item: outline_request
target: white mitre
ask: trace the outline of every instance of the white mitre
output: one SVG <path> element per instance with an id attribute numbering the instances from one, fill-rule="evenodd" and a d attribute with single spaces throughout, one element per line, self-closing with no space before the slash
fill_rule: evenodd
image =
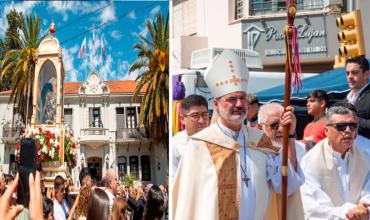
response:
<path id="1" fill-rule="evenodd" d="M 249 79 L 249 74 L 247 66 L 243 63 L 242 59 L 231 50 L 227 50 L 225 49 L 214 61 L 207 70 L 204 76 L 204 79 L 206 83 L 214 98 L 218 98 L 233 92 L 239 92 L 237 91 L 247 92 L 247 87 Z"/>

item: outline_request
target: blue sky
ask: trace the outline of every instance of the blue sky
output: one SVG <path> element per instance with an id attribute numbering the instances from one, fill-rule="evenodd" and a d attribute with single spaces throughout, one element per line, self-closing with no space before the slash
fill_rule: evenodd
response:
<path id="1" fill-rule="evenodd" d="M 161 11 L 163 15 L 167 15 L 169 4 L 167 0 L 157 1 L 135 1 L 128 0 L 124 1 L 105 2 L 95 1 L 63 2 L 59 1 L 41 2 L 35 1 L 17 2 L 0 2 L 0 38 L 3 38 L 6 30 L 8 26 L 6 18 L 6 14 L 13 8 L 26 14 L 31 13 L 41 16 L 41 27 L 42 33 L 47 31 L 53 18 L 56 26 L 56 35 L 63 50 L 63 60 L 66 73 L 66 81 L 84 81 L 88 73 L 92 71 L 92 32 L 82 33 L 95 26 L 95 39 L 94 43 L 95 47 L 95 53 L 94 57 L 95 69 L 100 75 L 103 80 L 118 80 L 135 79 L 140 72 L 128 74 L 128 70 L 131 65 L 137 58 L 137 51 L 131 48 L 135 43 L 139 42 L 137 35 L 149 36 L 145 23 L 146 19 L 154 20 L 158 12 Z M 78 58 L 80 48 L 85 36 L 87 40 L 87 49 L 84 60 Z M 107 58 L 106 62 L 101 62 L 101 54 L 100 43 L 102 37 L 104 41 Z"/>

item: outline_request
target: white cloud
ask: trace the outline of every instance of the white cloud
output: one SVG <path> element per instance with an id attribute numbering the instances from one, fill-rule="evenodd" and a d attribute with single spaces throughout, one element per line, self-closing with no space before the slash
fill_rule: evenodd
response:
<path id="1" fill-rule="evenodd" d="M 47 19 L 43 19 L 43 24 L 45 27 L 48 23 Z"/>
<path id="2" fill-rule="evenodd" d="M 31 10 L 40 2 L 32 1 L 24 1 L 26 2 L 16 3 L 12 2 L 4 7 L 3 8 L 1 15 L 0 22 L 0 37 L 2 38 L 5 34 L 6 31 L 8 27 L 8 23 L 6 17 L 7 14 L 13 9 L 14 9 L 19 12 L 21 12 L 25 15 L 33 11 Z"/>
<path id="3" fill-rule="evenodd" d="M 101 67 L 99 72 L 102 79 L 105 80 L 115 80 L 116 78 L 116 71 L 112 69 L 113 61 L 113 60 L 110 54 L 109 56 L 108 54 L 106 62 L 103 63 L 102 67 Z"/>
<path id="4" fill-rule="evenodd" d="M 47 9 L 54 12 L 54 13 L 58 13 L 61 14 L 64 22 L 68 20 L 68 13 L 72 13 L 75 14 L 82 15 L 93 12 L 102 8 L 111 3 L 103 2 L 98 3 L 92 2 L 92 3 L 85 1 L 50 1 L 49 0 Z M 115 18 L 115 13 L 113 5 L 108 5 L 110 6 L 106 7 L 102 10 L 100 15 L 97 13 L 93 15 L 96 17 L 100 20 L 101 24 L 108 20 Z"/>
<path id="5" fill-rule="evenodd" d="M 129 18 L 135 20 L 137 18 L 134 10 L 132 10 L 132 12 L 131 10 L 127 16 Z"/>
<path id="6" fill-rule="evenodd" d="M 121 78 L 119 79 L 122 80 L 136 80 L 136 78 L 144 71 L 142 70 L 135 70 L 135 71 L 128 73 L 128 72 Z"/>
<path id="7" fill-rule="evenodd" d="M 74 47 L 67 49 L 63 50 L 63 63 L 66 75 L 66 81 L 77 81 L 78 79 L 78 75 L 79 71 L 74 68 L 74 64 L 75 56 L 73 50 L 74 52 L 76 44 Z"/>
<path id="8" fill-rule="evenodd" d="M 111 31 L 109 32 L 110 36 L 116 40 L 120 40 L 122 38 L 122 34 L 117 30 L 113 30 L 115 31 Z"/>
<path id="9" fill-rule="evenodd" d="M 155 15 L 154 16 L 157 15 L 157 14 L 160 10 L 161 9 L 159 5 L 155 7 L 150 11 L 150 15 L 153 15 L 151 16 Z"/>
<path id="10" fill-rule="evenodd" d="M 147 67 L 139 68 L 141 69 L 136 69 L 135 71 L 131 72 L 128 71 L 131 65 L 128 61 L 122 61 L 119 66 L 118 69 L 119 70 L 118 77 L 119 80 L 136 80 L 137 77 L 145 71 L 147 70 Z M 136 62 L 135 60 L 134 62 Z"/>
<path id="11" fill-rule="evenodd" d="M 103 9 L 100 15 L 100 23 L 103 23 L 116 19 L 115 10 L 112 4 L 111 6 L 109 6 Z"/>
<path id="12" fill-rule="evenodd" d="M 77 44 L 74 45 L 74 46 L 69 49 L 72 54 L 76 54 L 77 51 L 79 51 L 79 47 L 81 47 Z"/>
<path id="13" fill-rule="evenodd" d="M 130 66 L 129 62 L 127 61 L 122 61 L 119 65 L 118 69 L 119 73 L 119 75 L 124 75 L 128 70 Z"/>
<path id="14" fill-rule="evenodd" d="M 106 2 L 102 2 L 98 4 L 94 2 L 95 3 L 91 3 L 84 1 L 48 1 L 48 10 L 58 13 L 63 15 L 69 12 L 73 13 L 74 14 L 82 14 L 89 13 L 102 7 L 107 4 Z"/>
<path id="15" fill-rule="evenodd" d="M 58 13 L 63 14 L 63 15 L 69 11 L 75 14 L 77 13 L 80 7 L 81 6 L 79 2 L 63 1 L 50 1 L 48 5 L 48 9 Z"/>

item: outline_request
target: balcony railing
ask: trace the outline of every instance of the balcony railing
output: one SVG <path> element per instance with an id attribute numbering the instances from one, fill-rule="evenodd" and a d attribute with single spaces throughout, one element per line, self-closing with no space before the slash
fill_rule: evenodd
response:
<path id="1" fill-rule="evenodd" d="M 20 137 L 20 133 L 22 129 L 23 130 L 22 128 L 3 128 L 2 136 L 2 140 L 9 139 L 16 139 Z"/>
<path id="2" fill-rule="evenodd" d="M 139 139 L 146 138 L 144 134 L 135 128 L 118 128 L 116 132 L 116 139 Z"/>
<path id="3" fill-rule="evenodd" d="M 81 136 L 94 135 L 100 135 L 104 136 L 108 134 L 107 133 L 108 129 L 106 128 L 90 127 L 92 128 L 87 128 L 81 129 Z"/>

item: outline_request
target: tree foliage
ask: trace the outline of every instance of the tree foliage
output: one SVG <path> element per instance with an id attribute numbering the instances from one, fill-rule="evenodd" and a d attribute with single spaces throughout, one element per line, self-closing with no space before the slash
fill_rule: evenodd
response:
<path id="1" fill-rule="evenodd" d="M 2 60 L 3 59 L 6 52 L 13 49 L 18 49 L 21 47 L 20 46 L 13 36 L 19 36 L 19 30 L 22 29 L 23 25 L 23 14 L 22 12 L 18 12 L 14 9 L 13 8 L 6 16 L 8 24 L 8 27 L 5 33 L 4 39 L 0 39 L 0 60 Z M 11 83 L 7 83 L 7 84 L 0 81 L 0 91 L 9 90 L 11 89 Z"/>
<path id="2" fill-rule="evenodd" d="M 142 90 L 145 89 L 141 104 L 141 123 L 149 132 L 154 144 L 163 143 L 166 147 L 168 144 L 168 114 L 169 62 L 169 38 L 168 13 L 166 19 L 160 12 L 156 17 L 155 21 L 147 20 L 146 24 L 149 34 L 148 39 L 141 35 L 138 36 L 141 42 L 134 45 L 134 49 L 138 50 L 138 58 L 134 64 L 130 67 L 129 72 L 140 71 L 141 73 L 137 78 L 135 92 L 133 98 L 134 100 L 140 95 Z"/>
<path id="3" fill-rule="evenodd" d="M 36 17 L 30 14 L 24 18 L 20 34 L 14 34 L 10 33 L 11 39 L 19 45 L 19 49 L 12 49 L 6 52 L 0 63 L 1 74 L 0 75 L 2 81 L 6 84 L 11 84 L 12 90 L 9 102 L 13 101 L 14 105 L 18 107 L 15 112 L 19 114 L 23 123 L 26 124 L 26 119 L 30 118 L 32 114 L 32 91 L 35 73 L 36 57 L 36 50 L 42 40 L 46 35 L 40 37 L 40 17 Z M 29 109 L 28 116 L 26 113 L 27 101 L 28 103 Z M 27 96 L 29 89 L 29 83 L 30 85 L 30 97 Z"/>

